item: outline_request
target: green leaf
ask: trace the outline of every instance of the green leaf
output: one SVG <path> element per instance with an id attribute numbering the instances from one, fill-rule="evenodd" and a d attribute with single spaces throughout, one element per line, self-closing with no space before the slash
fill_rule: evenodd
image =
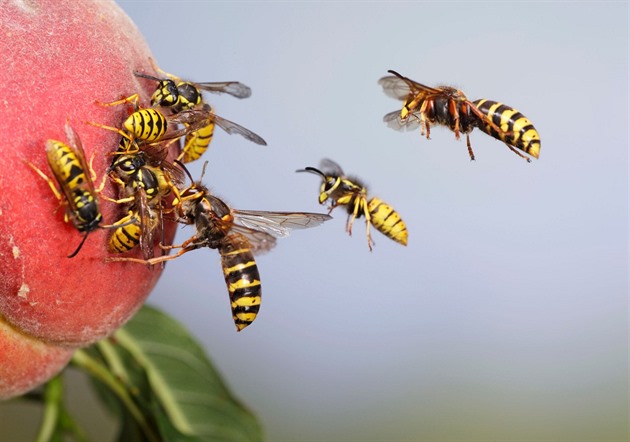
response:
<path id="1" fill-rule="evenodd" d="M 98 358 L 91 358 L 105 365 L 115 380 L 126 387 L 126 398 L 119 403 L 120 417 L 123 422 L 119 440 L 140 440 L 137 436 L 145 430 L 159 435 L 159 439 L 171 441 L 258 441 L 263 439 L 261 426 L 256 419 L 230 392 L 200 346 L 189 334 L 181 324 L 154 308 L 144 306 L 125 327 L 117 332 L 108 340 L 96 344 Z M 104 400 L 112 407 L 112 399 L 103 392 L 102 386 L 99 390 Z M 143 422 L 138 426 L 138 414 L 143 415 Z"/>

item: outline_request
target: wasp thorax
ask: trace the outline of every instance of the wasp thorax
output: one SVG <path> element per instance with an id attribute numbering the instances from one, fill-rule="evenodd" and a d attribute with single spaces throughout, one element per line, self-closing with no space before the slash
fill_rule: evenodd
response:
<path id="1" fill-rule="evenodd" d="M 193 84 L 184 82 L 179 84 L 177 88 L 179 96 L 178 110 L 182 110 L 191 109 L 202 102 L 202 97 L 198 89 Z"/>

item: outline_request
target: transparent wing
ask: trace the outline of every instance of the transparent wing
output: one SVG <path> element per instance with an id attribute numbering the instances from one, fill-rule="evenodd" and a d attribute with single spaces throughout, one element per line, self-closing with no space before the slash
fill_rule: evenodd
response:
<path id="1" fill-rule="evenodd" d="M 241 99 L 251 97 L 251 88 L 246 85 L 239 82 L 233 81 L 229 81 L 227 82 L 214 82 L 192 83 L 194 85 L 199 89 L 210 92 L 215 93 L 225 93 Z"/>
<path id="2" fill-rule="evenodd" d="M 259 211 L 239 210 L 233 209 L 234 220 L 236 224 L 252 230 L 263 232 L 278 237 L 284 237 L 289 235 L 290 231 L 296 229 L 303 229 L 315 227 L 332 218 L 327 214 L 304 212 L 281 212 Z"/>
<path id="3" fill-rule="evenodd" d="M 383 121 L 391 128 L 398 131 L 409 131 L 414 130 L 420 127 L 421 120 L 419 112 L 411 113 L 404 119 L 400 118 L 401 112 L 400 110 L 394 111 L 387 114 L 383 117 Z"/>
<path id="4" fill-rule="evenodd" d="M 274 236 L 268 233 L 257 230 L 254 230 L 243 226 L 235 225 L 231 229 L 231 235 L 238 232 L 247 242 L 247 244 L 254 254 L 260 255 L 269 251 L 275 247 L 277 240 Z"/>
<path id="5" fill-rule="evenodd" d="M 388 96 L 402 100 L 407 100 L 410 94 L 416 96 L 422 94 L 438 94 L 442 92 L 438 89 L 421 84 L 402 75 L 392 70 L 387 71 L 394 76 L 387 76 L 380 79 L 379 84 L 383 87 L 384 91 Z"/>
<path id="6" fill-rule="evenodd" d="M 215 124 L 221 128 L 229 134 L 237 134 L 242 136 L 248 140 L 253 142 L 259 145 L 267 145 L 266 141 L 261 137 L 255 133 L 235 123 L 225 119 L 215 114 L 212 118 Z"/>
<path id="7" fill-rule="evenodd" d="M 320 161 L 320 169 L 327 175 L 340 177 L 345 175 L 340 165 L 334 161 L 328 158 L 325 158 Z"/>
<path id="8" fill-rule="evenodd" d="M 138 188 L 135 195 L 136 210 L 139 212 L 141 234 L 140 239 L 140 246 L 144 259 L 147 260 L 154 257 L 155 235 L 158 225 L 157 213 L 148 206 L 146 195 L 144 191 Z"/>
<path id="9" fill-rule="evenodd" d="M 383 90 L 387 96 L 400 100 L 404 100 L 411 94 L 411 90 L 409 84 L 402 79 L 394 76 L 385 76 L 378 80 L 378 84 L 382 86 Z"/>
<path id="10" fill-rule="evenodd" d="M 64 129 L 69 143 L 68 145 L 75 154 L 79 160 L 84 171 L 86 178 L 86 184 L 91 193 L 94 193 L 94 185 L 92 179 L 92 169 L 88 167 L 86 157 L 82 143 L 78 135 L 74 130 L 67 120 Z"/>

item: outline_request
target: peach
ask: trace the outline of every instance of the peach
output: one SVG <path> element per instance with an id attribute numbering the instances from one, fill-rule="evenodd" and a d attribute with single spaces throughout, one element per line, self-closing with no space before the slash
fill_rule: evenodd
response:
<path id="1" fill-rule="evenodd" d="M 88 160 L 92 157 L 98 183 L 104 174 L 120 136 L 114 132 L 87 125 L 86 120 L 118 127 L 130 111 L 126 106 L 101 107 L 95 101 L 110 101 L 139 92 L 143 103 L 147 103 L 154 83 L 134 77 L 133 70 L 151 71 L 149 48 L 133 23 L 113 1 L 41 0 L 8 0 L 0 3 L 0 53 L 4 66 L 0 73 L 2 87 L 0 129 L 5 141 L 0 162 L 0 398 L 21 393 L 46 380 L 65 365 L 74 348 L 87 345 L 110 334 L 123 324 L 139 309 L 160 275 L 160 269 L 129 263 L 106 263 L 110 231 L 103 229 L 92 231 L 76 257 L 68 259 L 84 235 L 64 220 L 64 211 L 45 181 L 25 164 L 26 159 L 51 176 L 44 148 L 47 139 L 66 141 L 64 126 L 67 120 L 80 137 Z M 119 205 L 101 200 L 100 208 L 107 225 L 122 217 Z M 174 226 L 168 225 L 166 235 L 167 242 L 173 238 Z M 115 195 L 109 182 L 103 191 L 107 195 Z"/>

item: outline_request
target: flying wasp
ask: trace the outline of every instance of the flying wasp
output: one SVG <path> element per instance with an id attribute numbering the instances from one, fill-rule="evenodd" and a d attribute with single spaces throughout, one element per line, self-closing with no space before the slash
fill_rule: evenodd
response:
<path id="1" fill-rule="evenodd" d="M 470 132 L 476 127 L 490 135 L 505 142 L 509 149 L 528 161 L 532 161 L 517 151 L 515 147 L 538 159 L 540 140 L 538 134 L 529 121 L 518 112 L 506 106 L 499 111 L 496 107 L 490 109 L 490 105 L 480 108 L 480 103 L 489 100 L 470 101 L 461 90 L 448 86 L 429 87 L 401 75 L 393 70 L 388 70 L 393 75 L 380 78 L 379 83 L 388 96 L 404 101 L 402 109 L 386 114 L 383 119 L 389 127 L 398 130 L 412 130 L 420 126 L 421 134 L 430 140 L 430 128 L 434 125 L 442 125 L 453 131 L 458 141 L 462 133 L 466 135 L 466 143 L 471 160 L 475 159 L 469 136 Z"/>
<path id="2" fill-rule="evenodd" d="M 346 231 L 351 235 L 354 220 L 363 215 L 366 219 L 366 233 L 369 250 L 372 251 L 373 242 L 370 232 L 371 224 L 379 231 L 391 239 L 403 245 L 407 245 L 408 235 L 406 226 L 398 213 L 390 206 L 375 196 L 368 200 L 367 187 L 357 179 L 346 176 L 340 166 L 335 162 L 329 159 L 323 159 L 320 163 L 320 169 L 313 167 L 297 170 L 297 172 L 309 172 L 319 175 L 322 179 L 319 198 L 320 205 L 330 200 L 329 215 L 336 206 L 346 206 L 348 215 L 346 226 Z"/>
<path id="3" fill-rule="evenodd" d="M 329 215 L 316 213 L 253 211 L 232 209 L 223 201 L 210 193 L 200 180 L 193 183 L 182 191 L 174 190 L 178 193 L 173 202 L 174 213 L 179 222 L 195 226 L 197 233 L 180 245 L 164 247 L 170 249 L 179 249 L 177 253 L 144 260 L 132 258 L 110 258 L 109 261 L 130 261 L 153 265 L 174 259 L 190 251 L 205 247 L 218 250 L 230 299 L 233 318 L 237 331 L 241 331 L 253 322 L 258 314 L 261 302 L 261 279 L 254 256 L 271 250 L 276 245 L 276 238 L 286 236 L 293 229 L 301 229 L 314 227 L 331 218 Z"/>
<path id="4" fill-rule="evenodd" d="M 170 109 L 175 114 L 188 110 L 203 108 L 213 116 L 208 120 L 208 124 L 186 134 L 183 151 L 177 159 L 186 163 L 198 159 L 208 148 L 213 136 L 215 124 L 230 134 L 239 134 L 258 145 L 266 145 L 264 139 L 248 129 L 215 114 L 213 108 L 203 101 L 202 91 L 207 91 L 215 93 L 225 93 L 238 98 L 248 98 L 251 94 L 251 89 L 242 83 L 234 81 L 197 83 L 183 80 L 158 68 L 151 59 L 154 69 L 163 74 L 166 78 L 160 78 L 140 72 L 134 71 L 135 76 L 159 82 L 151 99 L 151 105 Z"/>
<path id="5" fill-rule="evenodd" d="M 57 188 L 52 179 L 31 162 L 26 162 L 32 169 L 46 181 L 55 196 L 66 207 L 64 222 L 71 222 L 79 232 L 84 232 L 83 238 L 74 252 L 70 254 L 68 258 L 76 256 L 80 251 L 90 232 L 98 228 L 111 228 L 111 226 L 100 226 L 103 218 L 98 206 L 98 201 L 93 182 L 93 171 L 87 164 L 84 151 L 79 137 L 67 122 L 65 128 L 68 144 L 57 140 L 50 139 L 46 141 L 46 149 L 47 161 L 61 192 Z"/>

